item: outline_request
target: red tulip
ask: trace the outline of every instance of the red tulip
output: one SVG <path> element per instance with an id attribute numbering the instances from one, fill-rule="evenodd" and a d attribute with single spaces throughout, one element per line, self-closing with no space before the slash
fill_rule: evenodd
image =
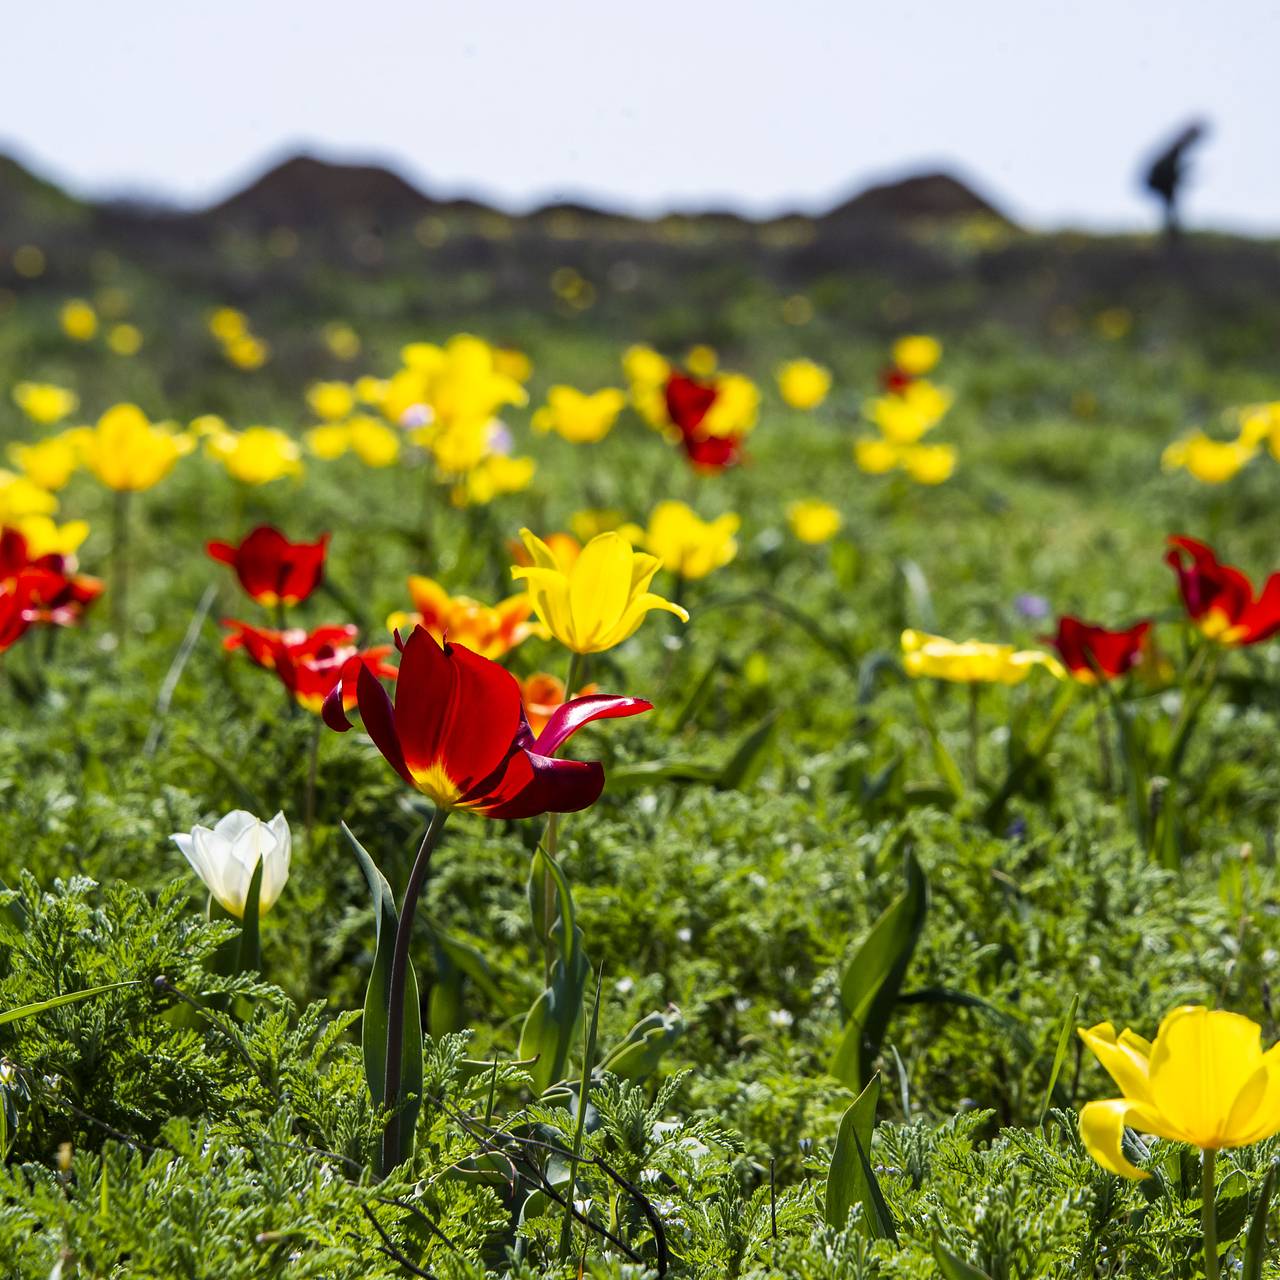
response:
<path id="1" fill-rule="evenodd" d="M 880 373 L 880 382 L 883 389 L 890 394 L 902 394 L 916 380 L 914 376 L 894 366 L 889 366 Z"/>
<path id="2" fill-rule="evenodd" d="M 273 630 L 227 619 L 222 625 L 236 629 L 224 639 L 224 650 L 242 649 L 256 665 L 275 672 L 293 698 L 308 711 L 319 714 L 332 690 L 344 688 L 348 678 L 353 686 L 357 670 L 368 670 L 378 677 L 395 679 L 396 669 L 382 661 L 392 651 L 389 645 L 359 650 L 356 644 L 357 628 L 350 625 L 327 625 L 308 632 L 302 629 Z"/>
<path id="3" fill-rule="evenodd" d="M 599 797 L 605 781 L 601 763 L 557 759 L 554 754 L 575 731 L 592 720 L 635 715 L 652 709 L 650 702 L 637 698 L 596 695 L 574 699 L 555 709 L 537 738 L 529 729 L 517 680 L 501 666 L 458 644 L 439 644 L 423 627 L 417 627 L 403 645 L 394 705 L 370 669 L 349 669 L 325 701 L 324 720 L 339 733 L 351 728 L 345 709 L 357 702 L 366 731 L 385 758 L 408 784 L 431 798 L 441 809 L 466 808 L 491 818 L 524 818 L 547 812 L 572 812 L 588 807 Z"/>
<path id="4" fill-rule="evenodd" d="M 693 438 L 686 436 L 682 438 L 682 444 L 691 463 L 697 468 L 708 471 L 719 471 L 737 463 L 741 457 L 742 436 L 738 435 L 708 436 Z"/>
<path id="5" fill-rule="evenodd" d="M 1209 546 L 1190 538 L 1178 536 L 1169 538 L 1171 550 L 1166 553 L 1165 560 L 1178 576 L 1181 593 L 1188 615 L 1206 637 L 1229 646 L 1250 645 L 1265 640 L 1280 630 L 1280 573 L 1272 573 L 1256 598 L 1249 578 L 1237 568 L 1222 564 Z"/>
<path id="6" fill-rule="evenodd" d="M 0 585 L 0 653 L 5 652 L 20 640 L 31 624 L 30 610 L 17 590 L 12 587 Z"/>
<path id="7" fill-rule="evenodd" d="M 280 604 L 291 606 L 304 602 L 320 584 L 330 535 L 324 534 L 314 543 L 292 543 L 275 527 L 263 525 L 256 528 L 237 547 L 223 541 L 212 541 L 207 544 L 207 553 L 215 560 L 232 566 L 242 587 L 259 604 L 270 608 Z"/>
<path id="8" fill-rule="evenodd" d="M 28 623 L 43 623 L 66 626 L 76 624 L 82 620 L 85 609 L 102 594 L 103 584 L 99 579 L 76 574 L 74 556 L 53 553 L 31 558 L 26 536 L 15 528 L 5 527 L 0 533 L 0 585 L 12 592 L 25 614 Z"/>
<path id="9" fill-rule="evenodd" d="M 1128 672 L 1142 661 L 1151 624 L 1150 620 L 1142 620 L 1125 630 L 1113 631 L 1069 615 L 1060 617 L 1056 636 L 1043 638 L 1056 648 L 1064 664 L 1075 679 L 1085 683 L 1095 683 L 1099 676 L 1112 680 Z"/>
<path id="10" fill-rule="evenodd" d="M 673 373 L 668 379 L 665 390 L 665 398 L 668 416 L 684 437 L 698 433 L 707 414 L 717 398 L 718 392 L 714 384 L 704 383 L 683 374 Z"/>

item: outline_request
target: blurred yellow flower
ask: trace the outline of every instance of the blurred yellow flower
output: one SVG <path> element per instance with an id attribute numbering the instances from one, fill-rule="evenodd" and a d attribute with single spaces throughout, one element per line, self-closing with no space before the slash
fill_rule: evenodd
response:
<path id="1" fill-rule="evenodd" d="M 355 405 L 355 394 L 353 389 L 348 383 L 337 381 L 312 383 L 306 390 L 306 398 L 309 406 L 316 415 L 325 421 L 332 422 L 344 420 L 353 412 Z"/>
<path id="2" fill-rule="evenodd" d="M 900 392 L 872 398 L 864 404 L 864 415 L 876 425 L 887 439 L 897 444 L 913 444 L 937 425 L 947 413 L 952 403 L 951 393 L 923 379 L 911 383 Z"/>
<path id="3" fill-rule="evenodd" d="M 259 486 L 287 476 L 299 475 L 302 471 L 301 450 L 296 441 L 283 431 L 274 427 L 254 426 L 239 432 L 228 430 L 208 436 L 205 449 L 209 455 L 222 463 L 231 476 L 242 483 Z"/>
<path id="4" fill-rule="evenodd" d="M 95 338 L 98 328 L 98 317 L 93 307 L 88 301 L 81 299 L 72 299 L 64 303 L 60 311 L 59 319 L 63 333 L 70 339 L 80 342 L 87 342 Z"/>
<path id="5" fill-rule="evenodd" d="M 1260 1025 L 1239 1014 L 1197 1006 L 1182 1006 L 1163 1018 L 1153 1044 L 1127 1028 L 1117 1036 L 1113 1025 L 1105 1022 L 1078 1033 L 1119 1087 L 1123 1097 L 1087 1103 L 1080 1114 L 1080 1137 L 1092 1158 L 1109 1171 L 1135 1180 L 1149 1177 L 1124 1155 L 1122 1143 L 1125 1128 L 1212 1151 L 1253 1145 L 1280 1132 L 1280 1049 L 1262 1050 Z"/>
<path id="6" fill-rule="evenodd" d="M 1065 679 L 1067 674 L 1055 657 L 1041 650 L 1015 650 L 1014 645 L 989 643 L 972 640 L 956 642 L 943 637 L 907 629 L 901 636 L 904 671 L 913 678 L 927 677 L 957 683 L 999 683 L 1009 685 L 1021 683 L 1035 667 L 1043 667 L 1059 679 Z"/>
<path id="7" fill-rule="evenodd" d="M 636 552 L 626 538 L 617 532 L 603 533 L 589 541 L 571 566 L 565 567 L 546 544 L 527 529 L 521 529 L 521 536 L 533 564 L 512 566 L 513 578 L 525 582 L 537 616 L 555 638 L 575 653 L 595 653 L 613 648 L 635 633 L 650 610 L 664 610 L 688 621 L 685 609 L 647 590 L 661 563 L 657 557 Z"/>
<path id="8" fill-rule="evenodd" d="M 326 325 L 322 331 L 323 340 L 331 353 L 335 358 L 346 361 L 353 360 L 359 355 L 361 348 L 361 341 L 355 330 L 348 324 L 341 322 L 333 322 Z"/>
<path id="9" fill-rule="evenodd" d="M 15 385 L 12 393 L 14 402 L 31 420 L 41 425 L 54 425 L 76 410 L 79 404 L 79 399 L 75 392 L 52 384 L 21 381 Z"/>
<path id="10" fill-rule="evenodd" d="M 756 425 L 760 400 L 759 388 L 747 376 L 737 373 L 725 372 L 715 379 L 716 397 L 701 423 L 700 429 L 703 434 L 713 436 L 726 436 L 746 434 Z"/>
<path id="11" fill-rule="evenodd" d="M 151 488 L 167 475 L 179 458 L 192 450 L 195 440 L 189 435 L 175 433 L 166 427 L 151 423 L 137 405 L 123 403 L 108 409 L 93 428 L 82 433 L 85 464 L 105 486 L 117 491 L 141 491 Z"/>
<path id="12" fill-rule="evenodd" d="M 451 501 L 457 506 L 484 505 L 505 494 L 520 492 L 529 487 L 536 471 L 536 461 L 529 457 L 512 457 L 501 454 L 490 454 L 459 478 L 451 491 Z"/>
<path id="13" fill-rule="evenodd" d="M 399 459 L 401 445 L 401 438 L 397 431 L 382 421 L 369 415 L 360 414 L 351 418 L 346 425 L 351 449 L 367 467 L 381 468 L 391 466 Z"/>
<path id="14" fill-rule="evenodd" d="M 878 475 L 886 474 L 896 468 L 900 462 L 900 450 L 890 442 L 881 438 L 862 438 L 855 441 L 854 448 L 855 461 L 860 470 L 867 474 Z"/>
<path id="15" fill-rule="evenodd" d="M 229 362 L 241 370 L 252 371 L 259 369 L 267 362 L 270 354 L 270 346 L 264 341 L 251 335 L 242 335 L 223 345 L 223 352 Z"/>
<path id="16" fill-rule="evenodd" d="M 494 348 L 493 354 L 494 366 L 498 373 L 519 383 L 525 383 L 532 377 L 533 371 L 532 362 L 526 353 L 514 348 L 500 348 Z"/>
<path id="17" fill-rule="evenodd" d="M 388 380 L 369 375 L 365 375 L 356 379 L 353 385 L 356 398 L 360 403 L 370 407 L 381 408 L 387 396 L 389 385 Z"/>
<path id="18" fill-rule="evenodd" d="M 400 425 L 433 427 L 446 432 L 456 428 L 471 433 L 487 428 L 502 407 L 524 405 L 529 397 L 520 382 L 499 368 L 495 349 L 483 340 L 469 334 L 458 334 L 442 346 L 429 343 L 412 343 L 401 350 L 404 367 L 391 378 L 382 407 L 387 417 Z"/>
<path id="19" fill-rule="evenodd" d="M 115 354 L 127 357 L 135 355 L 142 348 L 143 336 L 137 326 L 127 322 L 112 325 L 106 335 L 107 346 Z"/>
<path id="20" fill-rule="evenodd" d="M 644 533 L 636 524 L 627 522 L 623 512 L 615 509 L 582 509 L 570 517 L 570 528 L 578 541 L 584 543 L 601 533 L 615 531 L 623 533 L 634 546 L 643 541 Z"/>
<path id="21" fill-rule="evenodd" d="M 1167 446 L 1162 455 L 1162 465 L 1166 472 L 1184 468 L 1196 479 L 1203 483 L 1216 485 L 1231 480 L 1256 455 L 1256 448 L 1240 440 L 1230 441 L 1215 441 L 1199 430 Z"/>
<path id="22" fill-rule="evenodd" d="M 328 461 L 334 460 L 344 455 L 351 446 L 351 434 L 347 423 L 327 423 L 305 431 L 304 438 L 307 448 L 315 457 Z"/>
<path id="23" fill-rule="evenodd" d="M 777 380 L 780 393 L 784 401 L 793 408 L 805 410 L 816 408 L 827 398 L 832 382 L 832 375 L 829 369 L 809 359 L 801 358 L 784 363 L 777 371 Z"/>
<path id="24" fill-rule="evenodd" d="M 637 344 L 628 348 L 623 354 L 622 361 L 624 375 L 629 382 L 656 385 L 660 386 L 665 383 L 671 372 L 671 365 L 660 353 L 647 345 Z"/>
<path id="25" fill-rule="evenodd" d="M 230 307 L 221 307 L 212 312 L 208 318 L 208 330 L 213 337 L 223 344 L 229 344 L 247 335 L 249 331 L 248 320 L 244 313 Z"/>
<path id="26" fill-rule="evenodd" d="M 554 385 L 547 392 L 547 404 L 536 411 L 532 420 L 534 430 L 544 433 L 553 431 L 572 443 L 594 443 L 604 438 L 612 428 L 625 403 L 625 394 L 618 389 L 608 388 L 592 393 L 585 393 L 567 385 Z"/>
<path id="27" fill-rule="evenodd" d="M 669 500 L 661 503 L 652 512 L 643 543 L 647 550 L 659 557 L 664 568 L 682 578 L 693 580 L 700 579 L 733 560 L 738 548 L 735 536 L 741 524 L 740 517 L 732 513 L 726 513 L 712 521 L 704 521 L 684 502 Z"/>
<path id="28" fill-rule="evenodd" d="M 897 369 L 913 377 L 918 377 L 927 373 L 936 366 L 941 357 L 942 347 L 938 340 L 928 335 L 906 335 L 896 340 L 892 348 L 892 363 Z"/>
<path id="29" fill-rule="evenodd" d="M 24 517 L 50 515 L 58 509 L 58 499 L 51 493 L 37 485 L 29 478 L 0 468 L 0 524 L 15 524 Z"/>
<path id="30" fill-rule="evenodd" d="M 819 544 L 827 542 L 839 532 L 843 522 L 839 510 L 821 499 L 798 499 L 790 503 L 786 511 L 788 523 L 795 537 L 800 541 L 810 544 Z"/>
<path id="31" fill-rule="evenodd" d="M 31 444 L 16 444 L 9 446 L 8 457 L 25 475 L 42 488 L 56 491 L 64 487 L 81 462 L 81 453 L 78 443 L 80 429 L 71 429 Z"/>
<path id="32" fill-rule="evenodd" d="M 685 367 L 689 374 L 696 378 L 708 379 L 716 372 L 718 365 L 718 355 L 715 349 L 705 344 L 698 344 L 691 348 L 685 357 Z"/>
<path id="33" fill-rule="evenodd" d="M 953 475 L 957 460 L 957 451 L 951 444 L 910 445 L 901 451 L 901 464 L 909 476 L 918 483 L 931 486 L 942 484 Z"/>
<path id="34" fill-rule="evenodd" d="M 82 520 L 70 521 L 59 526 L 49 515 L 36 514 L 18 517 L 11 523 L 25 536 L 29 557 L 36 558 L 50 555 L 73 556 L 89 534 L 89 524 Z"/>

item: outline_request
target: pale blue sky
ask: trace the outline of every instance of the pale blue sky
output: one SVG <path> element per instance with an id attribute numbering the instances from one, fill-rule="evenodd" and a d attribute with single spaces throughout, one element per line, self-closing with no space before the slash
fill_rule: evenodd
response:
<path id="1" fill-rule="evenodd" d="M 924 167 L 948 167 L 966 176 L 1015 216 L 1033 225 L 1150 226 L 1155 214 L 1136 186 L 1139 157 L 1188 116 L 1202 112 L 1214 124 L 1186 210 L 1191 223 L 1280 232 L 1280 174 L 1275 133 L 1275 57 L 1280 45 L 1280 5 L 1254 0 L 1215 5 L 1199 0 L 885 0 L 736 0 L 475 0 L 453 3 L 315 0 L 115 0 L 44 0 L 8 6 L 3 19 L 5 66 L 0 82 L 0 144 L 80 193 L 151 192 L 190 204 L 223 195 L 285 151 L 304 147 L 338 158 L 382 158 L 435 194 L 480 193 L 516 210 L 554 196 L 583 196 L 642 211 L 716 203 L 762 213 L 795 206 L 817 211 L 866 182 Z"/>

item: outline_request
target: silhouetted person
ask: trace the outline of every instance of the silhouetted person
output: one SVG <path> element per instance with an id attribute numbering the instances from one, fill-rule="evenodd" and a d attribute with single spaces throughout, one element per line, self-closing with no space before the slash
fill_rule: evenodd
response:
<path id="1" fill-rule="evenodd" d="M 1146 174 L 1145 186 L 1160 198 L 1164 206 L 1164 222 L 1166 238 L 1171 244 L 1177 240 L 1179 232 L 1178 197 L 1185 184 L 1188 172 L 1187 153 L 1207 134 L 1207 125 L 1200 121 L 1195 121 L 1182 130 L 1164 151 L 1155 158 Z"/>

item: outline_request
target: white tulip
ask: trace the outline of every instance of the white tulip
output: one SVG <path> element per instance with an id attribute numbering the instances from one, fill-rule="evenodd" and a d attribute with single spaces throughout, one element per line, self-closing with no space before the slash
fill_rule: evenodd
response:
<path id="1" fill-rule="evenodd" d="M 266 824 L 244 810 L 234 810 L 220 819 L 212 829 L 197 824 L 190 834 L 176 833 L 171 837 L 215 899 L 233 916 L 242 919 L 253 872 L 260 859 L 263 864 L 258 914 L 265 914 L 276 902 L 288 878 L 291 853 L 291 832 L 282 812 Z"/>

